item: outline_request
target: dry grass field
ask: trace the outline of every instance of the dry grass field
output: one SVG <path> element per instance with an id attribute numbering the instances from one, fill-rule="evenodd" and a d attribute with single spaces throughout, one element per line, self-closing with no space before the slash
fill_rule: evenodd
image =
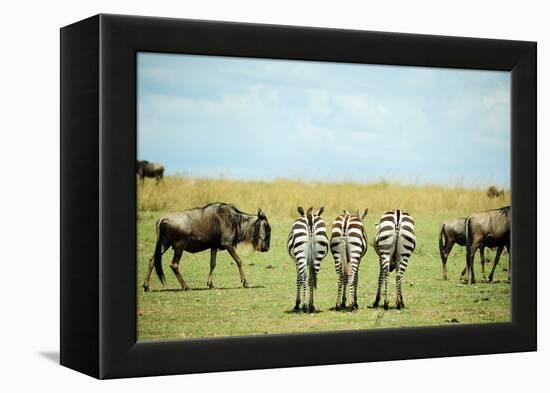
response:
<path id="1" fill-rule="evenodd" d="M 150 179 L 138 187 L 138 248 L 137 252 L 138 336 L 139 340 L 174 339 L 219 336 L 267 334 L 471 323 L 504 322 L 510 319 L 510 286 L 506 281 L 509 255 L 503 256 L 495 273 L 495 283 L 459 284 L 459 275 L 465 263 L 464 248 L 455 245 L 448 262 L 449 280 L 443 281 L 438 246 L 438 238 L 441 221 L 509 204 L 509 194 L 499 198 L 489 199 L 484 189 L 422 185 L 403 185 L 384 182 L 369 184 L 345 183 L 311 183 L 282 180 L 268 182 L 168 177 L 158 186 Z M 323 215 L 328 226 L 342 209 L 353 211 L 369 208 L 365 226 L 369 242 L 374 233 L 374 225 L 382 213 L 389 209 L 398 208 L 408 211 L 416 220 L 417 246 L 404 277 L 403 295 L 406 309 L 395 310 L 395 274 L 390 275 L 390 310 L 368 308 L 375 297 L 378 273 L 378 260 L 371 246 L 361 262 L 358 299 L 360 308 L 357 312 L 331 311 L 336 299 L 337 281 L 333 260 L 330 253 L 322 262 L 315 299 L 317 314 L 291 313 L 295 297 L 295 267 L 286 250 L 286 239 L 298 205 L 304 206 L 325 207 Z M 148 259 L 153 252 L 155 243 L 155 222 L 163 213 L 201 206 L 214 201 L 233 203 L 243 211 L 255 213 L 260 206 L 266 214 L 272 227 L 271 249 L 266 253 L 255 253 L 246 247 L 238 248 L 250 288 L 241 288 L 237 267 L 226 252 L 220 252 L 214 276 L 215 289 L 207 289 L 206 282 L 209 269 L 209 251 L 194 254 L 184 253 L 179 269 L 192 290 L 183 292 L 168 266 L 172 252 L 168 250 L 163 259 L 167 281 L 164 287 L 153 273 L 150 292 L 144 293 L 141 288 L 145 275 Z M 478 256 L 474 268 L 481 279 Z M 488 251 L 491 261 L 495 252 Z"/>

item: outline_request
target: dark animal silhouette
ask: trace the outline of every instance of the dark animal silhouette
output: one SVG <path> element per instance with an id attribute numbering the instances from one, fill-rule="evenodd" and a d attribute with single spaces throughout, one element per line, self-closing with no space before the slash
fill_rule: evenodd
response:
<path id="1" fill-rule="evenodd" d="M 466 244 L 466 233 L 465 228 L 466 218 L 456 218 L 444 222 L 441 227 L 439 238 L 439 247 L 443 270 L 443 279 L 447 280 L 448 276 L 447 271 L 447 259 L 454 245 L 465 246 Z M 485 264 L 486 260 L 484 251 L 486 247 L 482 244 L 480 247 L 480 252 L 482 271 L 484 277 L 485 275 Z M 467 268 L 466 265 L 462 272 L 461 277 L 462 280 L 466 272 Z"/>
<path id="2" fill-rule="evenodd" d="M 490 247 L 497 247 L 497 251 L 492 269 L 488 279 L 490 283 L 493 279 L 494 272 L 499 260 L 505 246 L 510 254 L 510 236 L 511 216 L 510 205 L 499 209 L 495 209 L 473 214 L 467 218 L 465 226 L 466 232 L 466 273 L 464 277 L 465 282 L 476 283 L 473 266 L 475 253 L 479 247 L 483 246 Z M 510 279 L 511 272 L 509 264 L 508 273 L 508 279 Z"/>
<path id="3" fill-rule="evenodd" d="M 147 161 L 143 160 L 144 161 L 137 161 L 136 166 L 136 171 L 139 178 L 142 184 L 144 181 L 145 177 L 155 178 L 157 183 L 163 180 L 164 174 L 164 168 L 161 164 L 155 163 L 151 163 Z"/>
<path id="4" fill-rule="evenodd" d="M 504 197 L 505 193 L 503 189 L 498 189 L 494 186 L 490 186 L 487 191 L 487 196 L 490 198 Z"/>
<path id="5" fill-rule="evenodd" d="M 260 208 L 255 215 L 242 212 L 232 205 L 224 203 L 216 202 L 200 208 L 194 208 L 179 212 L 167 213 L 158 220 L 156 224 L 157 239 L 154 254 L 149 260 L 148 270 L 143 286 L 144 290 L 148 291 L 151 273 L 154 267 L 159 278 L 164 285 L 165 279 L 161 262 L 162 256 L 169 248 L 173 248 L 174 252 L 170 267 L 177 278 L 183 290 L 190 289 L 179 272 L 179 263 L 184 251 L 194 253 L 210 249 L 210 271 L 207 282 L 208 287 L 213 288 L 212 277 L 216 262 L 216 255 L 218 250 L 227 250 L 238 266 L 241 282 L 244 287 L 248 286 L 241 261 L 234 248 L 240 243 L 250 243 L 256 251 L 265 252 L 269 251 L 271 229 L 267 217 Z"/>

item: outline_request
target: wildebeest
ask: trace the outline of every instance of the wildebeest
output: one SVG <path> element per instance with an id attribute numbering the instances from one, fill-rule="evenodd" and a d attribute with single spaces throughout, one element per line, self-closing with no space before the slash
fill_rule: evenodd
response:
<path id="1" fill-rule="evenodd" d="M 163 179 L 164 173 L 164 167 L 160 164 L 156 163 L 152 163 L 145 160 L 141 161 L 138 160 L 136 164 L 136 171 L 139 178 L 143 184 L 145 177 L 156 178 L 157 185 Z"/>
<path id="2" fill-rule="evenodd" d="M 466 246 L 466 239 L 465 228 L 466 218 L 456 218 L 444 222 L 441 227 L 439 238 L 439 247 L 443 270 L 443 279 L 447 281 L 447 259 L 455 243 L 461 246 Z M 484 253 L 485 247 L 482 243 L 480 246 L 480 253 L 483 277 L 485 275 L 485 255 Z M 466 266 L 460 275 L 462 280 L 466 272 Z"/>
<path id="3" fill-rule="evenodd" d="M 502 189 L 498 189 L 494 186 L 490 186 L 487 191 L 487 195 L 489 198 L 493 198 L 500 197 L 504 196 L 504 190 Z"/>
<path id="4" fill-rule="evenodd" d="M 510 206 L 505 207 L 473 214 L 467 218 L 465 226 L 466 232 L 466 273 L 464 279 L 466 283 L 470 282 L 475 284 L 475 278 L 473 266 L 475 253 L 478 248 L 482 246 L 491 247 L 497 247 L 497 251 L 491 272 L 487 281 L 492 282 L 494 272 L 499 260 L 504 247 L 510 252 L 510 235 L 511 217 Z M 508 279 L 510 279 L 510 264 L 508 270 Z"/>
<path id="5" fill-rule="evenodd" d="M 207 282 L 208 287 L 213 288 L 212 277 L 216 262 L 216 255 L 218 250 L 227 250 L 238 266 L 241 282 L 244 287 L 248 286 L 240 259 L 235 249 L 239 243 L 250 243 L 256 251 L 265 252 L 269 251 L 271 229 L 267 217 L 260 208 L 257 214 L 246 214 L 230 204 L 215 202 L 202 207 L 193 208 L 180 212 L 167 213 L 158 220 L 156 224 L 157 239 L 154 254 L 149 260 L 148 269 L 143 286 L 144 290 L 148 291 L 151 273 L 154 268 L 163 285 L 165 281 L 161 260 L 164 253 L 171 247 L 174 251 L 173 258 L 170 266 L 184 291 L 190 289 L 179 272 L 179 262 L 184 251 L 194 253 L 210 249 L 210 271 Z"/>

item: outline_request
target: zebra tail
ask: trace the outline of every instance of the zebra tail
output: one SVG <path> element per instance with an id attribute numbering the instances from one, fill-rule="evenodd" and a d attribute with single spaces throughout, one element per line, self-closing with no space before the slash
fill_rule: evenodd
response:
<path id="1" fill-rule="evenodd" d="M 349 260 L 347 250 L 347 237 L 343 236 L 340 245 L 340 258 L 342 265 L 343 271 L 345 275 L 346 279 L 349 275 Z"/>
<path id="2" fill-rule="evenodd" d="M 309 241 L 309 247 L 307 261 L 308 266 L 309 270 L 309 274 L 311 278 L 313 285 L 314 288 L 317 289 L 317 276 L 314 264 L 314 255 L 313 251 L 314 247 L 314 243 L 313 245 L 314 240 L 310 238 Z"/>
<path id="3" fill-rule="evenodd" d="M 163 223 L 160 219 L 156 224 L 157 240 L 155 250 L 153 258 L 154 262 L 154 267 L 157 275 L 159 279 L 164 286 L 165 283 L 165 276 L 163 271 L 162 262 L 162 249 L 163 227 L 164 229 Z"/>
<path id="4" fill-rule="evenodd" d="M 444 263 L 445 259 L 445 255 L 444 253 L 447 241 L 446 236 L 445 229 L 445 225 L 444 223 L 441 227 L 440 235 L 439 240 L 439 249 L 442 263 Z"/>

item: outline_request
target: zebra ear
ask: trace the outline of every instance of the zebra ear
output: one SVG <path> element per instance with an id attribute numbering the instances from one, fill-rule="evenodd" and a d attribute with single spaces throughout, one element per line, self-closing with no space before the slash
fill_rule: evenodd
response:
<path id="1" fill-rule="evenodd" d="M 368 212 L 368 208 L 366 208 L 361 218 L 362 220 L 367 216 Z"/>
<path id="2" fill-rule="evenodd" d="M 300 216 L 304 216 L 304 211 L 302 207 L 300 205 L 297 209 L 297 211 Z"/>
<path id="3" fill-rule="evenodd" d="M 324 209 L 324 207 L 320 207 L 319 210 L 318 210 L 316 215 L 319 216 L 323 213 Z"/>

